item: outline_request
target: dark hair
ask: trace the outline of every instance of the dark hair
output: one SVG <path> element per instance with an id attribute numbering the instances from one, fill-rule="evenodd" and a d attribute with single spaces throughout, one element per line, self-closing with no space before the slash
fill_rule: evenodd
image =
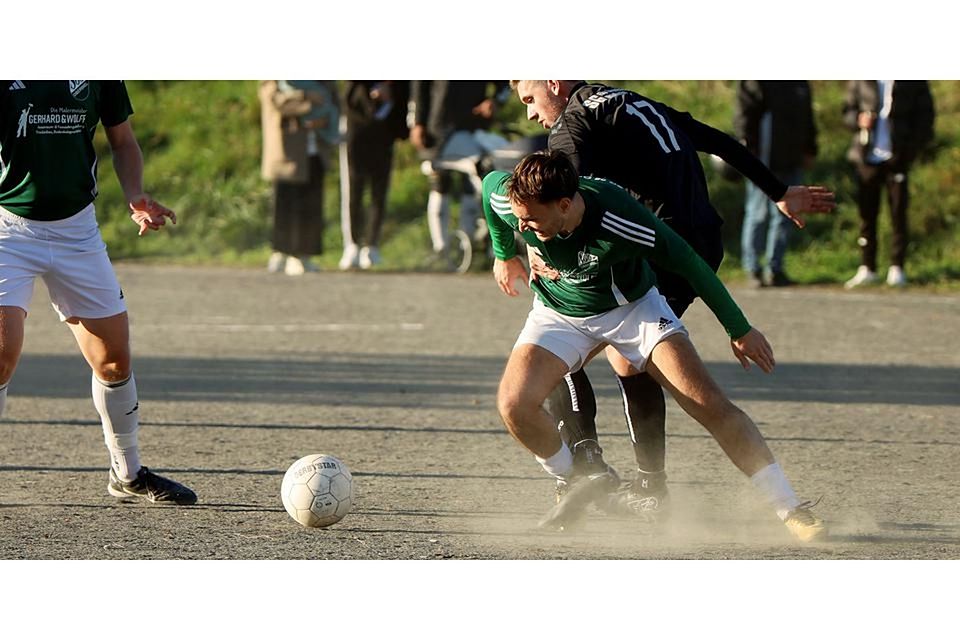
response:
<path id="1" fill-rule="evenodd" d="M 566 155 L 560 151 L 535 152 L 527 156 L 519 163 L 507 185 L 508 196 L 512 201 L 522 204 L 533 202 L 544 204 L 566 198 L 572 198 L 577 191 L 579 179 L 576 169 Z"/>

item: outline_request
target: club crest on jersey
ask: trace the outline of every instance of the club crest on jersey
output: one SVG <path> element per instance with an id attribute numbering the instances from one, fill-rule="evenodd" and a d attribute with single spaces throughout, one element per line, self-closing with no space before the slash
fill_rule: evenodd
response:
<path id="1" fill-rule="evenodd" d="M 585 250 L 578 251 L 578 263 L 576 268 L 566 269 L 559 269 L 561 277 L 570 282 L 586 282 L 592 280 L 597 274 L 599 270 L 599 258 Z"/>
<path id="2" fill-rule="evenodd" d="M 68 83 L 70 93 L 76 100 L 85 100 L 89 91 L 89 82 L 86 80 L 69 80 Z"/>
<path id="3" fill-rule="evenodd" d="M 585 250 L 583 250 L 578 253 L 578 265 L 581 271 L 597 271 L 599 262 L 599 258 Z"/>

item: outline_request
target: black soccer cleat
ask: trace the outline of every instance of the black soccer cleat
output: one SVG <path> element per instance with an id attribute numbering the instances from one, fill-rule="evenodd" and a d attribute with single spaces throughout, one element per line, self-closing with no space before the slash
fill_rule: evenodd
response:
<path id="1" fill-rule="evenodd" d="M 141 467 L 135 479 L 129 482 L 124 482 L 119 479 L 113 469 L 110 469 L 107 490 L 111 495 L 119 498 L 132 497 L 141 498 L 153 503 L 173 503 L 179 505 L 194 505 L 197 501 L 197 497 L 194 491 L 181 484 L 153 473 L 147 467 Z"/>
<path id="2" fill-rule="evenodd" d="M 606 507 L 611 514 L 620 515 L 636 516 L 651 522 L 663 522 L 669 515 L 669 492 L 667 488 L 665 472 L 646 472 L 638 469 L 632 482 L 626 484 L 618 491 L 610 496 L 610 500 Z"/>
<path id="3" fill-rule="evenodd" d="M 566 531 L 576 526 L 584 517 L 587 509 L 591 503 L 604 504 L 609 500 L 610 493 L 615 491 L 620 483 L 619 477 L 612 468 L 608 467 L 602 471 L 589 475 L 573 476 L 565 481 L 566 489 L 558 501 L 538 523 L 538 528 L 555 531 Z"/>
<path id="4" fill-rule="evenodd" d="M 569 478 L 557 478 L 555 490 L 555 500 L 559 504 L 570 487 L 570 483 L 581 477 L 601 473 L 610 473 L 619 480 L 617 472 L 602 459 L 602 449 L 596 440 L 586 439 L 578 442 L 572 446 L 573 464 L 573 470 Z"/>

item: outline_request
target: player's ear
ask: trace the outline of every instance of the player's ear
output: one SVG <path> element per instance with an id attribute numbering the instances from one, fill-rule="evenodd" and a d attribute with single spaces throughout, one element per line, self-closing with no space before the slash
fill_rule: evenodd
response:
<path id="1" fill-rule="evenodd" d="M 555 96 L 559 95 L 560 91 L 560 80 L 546 80 L 548 90 L 551 94 Z"/>

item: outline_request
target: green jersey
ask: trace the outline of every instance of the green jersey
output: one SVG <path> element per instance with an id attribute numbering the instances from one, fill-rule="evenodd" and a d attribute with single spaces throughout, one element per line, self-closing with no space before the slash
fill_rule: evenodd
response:
<path id="1" fill-rule="evenodd" d="M 0 207 L 25 218 L 37 220 L 60 220 L 75 214 L 94 200 L 97 194 L 97 158 L 92 141 L 99 121 L 108 127 L 122 124 L 133 112 L 123 81 L 63 81 L 0 81 Z"/>
<path id="2" fill-rule="evenodd" d="M 625 190 L 613 183 L 602 179 L 580 178 L 578 190 L 586 206 L 582 222 L 570 235 L 543 242 L 530 230 L 521 233 L 524 241 L 536 250 L 548 265 L 560 272 L 558 280 L 537 278 L 530 285 L 544 304 L 561 314 L 574 317 L 597 315 L 641 298 L 656 284 L 656 277 L 647 260 L 684 276 L 713 312 L 732 338 L 740 338 L 750 330 L 750 325 L 717 276 L 686 242 Z M 483 205 L 496 257 L 502 261 L 516 256 L 515 231 L 519 231 L 519 221 L 513 212 L 507 194 L 506 185 L 511 173 L 492 172 L 483 179 Z"/>

